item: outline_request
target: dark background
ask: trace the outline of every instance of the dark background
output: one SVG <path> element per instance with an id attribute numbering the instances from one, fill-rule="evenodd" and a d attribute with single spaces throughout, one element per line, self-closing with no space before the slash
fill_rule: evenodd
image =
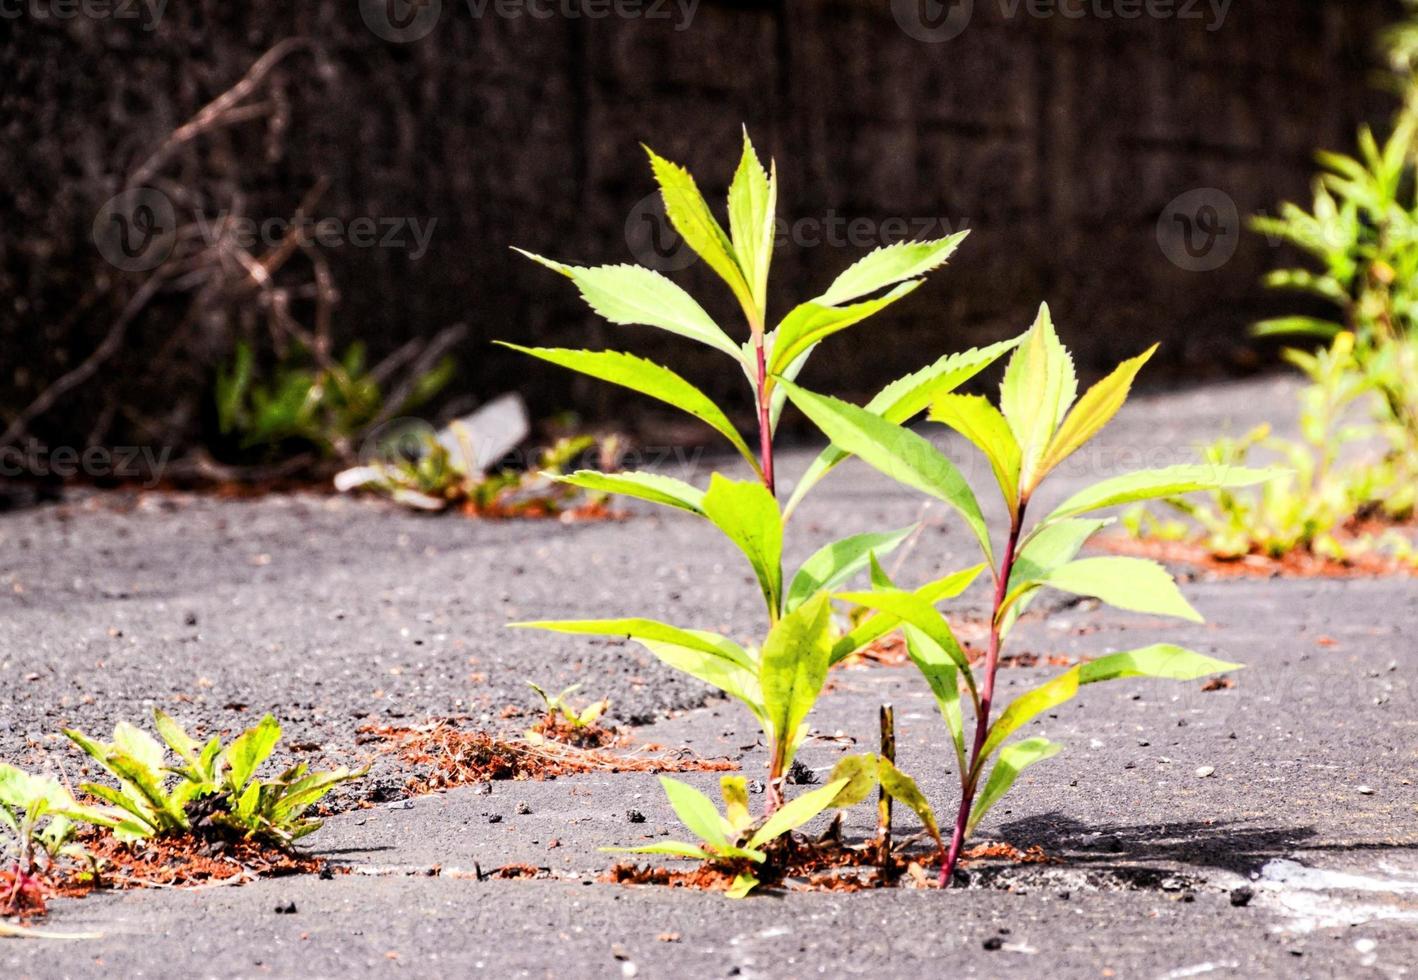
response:
<path id="1" fill-rule="evenodd" d="M 1263 293 L 1257 278 L 1284 257 L 1263 239 L 1244 232 L 1234 258 L 1212 272 L 1187 271 L 1167 259 L 1155 230 L 1170 200 L 1195 188 L 1218 188 L 1246 215 L 1307 194 L 1316 147 L 1349 148 L 1358 122 L 1387 116 L 1390 100 L 1373 86 L 1375 32 L 1398 15 L 1397 3 L 1234 0 L 1217 30 L 1205 4 L 1196 18 L 1035 17 L 1003 0 L 977 0 L 968 28 L 946 43 L 925 43 L 901 28 L 914 8 L 864 0 L 701 1 L 685 30 L 678 7 L 654 18 L 524 17 L 475 16 L 462 0 L 445 0 L 432 32 L 413 43 L 391 43 L 369 28 L 357 0 L 171 0 L 153 29 L 131 18 L 7 16 L 0 58 L 0 430 L 53 381 L 94 353 L 146 277 L 113 269 L 94 247 L 94 215 L 173 130 L 230 86 L 275 42 L 297 36 L 310 42 L 284 57 L 251 99 L 252 115 L 183 144 L 148 183 L 214 213 L 237 205 L 251 217 L 288 217 L 322 177 L 329 182 L 313 216 L 437 219 L 428 251 L 346 245 L 325 250 L 339 301 L 330 327 L 338 345 L 363 337 L 377 355 L 461 321 L 471 329 L 456 351 L 461 373 L 449 394 L 470 402 L 518 387 L 541 413 L 567 408 L 632 426 L 643 402 L 488 345 L 494 337 L 539 344 L 629 347 L 672 363 L 718 398 L 746 397 L 741 375 L 705 349 L 643 328 L 608 328 L 582 307 L 569 283 L 513 254 L 509 244 L 579 263 L 634 261 L 625 230 L 653 185 L 639 141 L 690 167 L 717 208 L 738 155 L 741 122 L 780 167 L 780 216 L 792 221 L 936 219 L 974 231 L 949 267 L 893 310 L 823 345 L 804 380 L 829 391 L 858 396 L 944 352 L 1020 332 L 1044 298 L 1089 372 L 1162 339 L 1151 383 L 1256 369 L 1268 361 L 1245 337 L 1247 322 L 1287 304 Z M 265 336 L 242 297 L 193 299 L 193 287 L 170 282 L 147 304 L 93 374 L 23 428 L 51 444 L 150 442 L 189 446 L 210 426 L 211 376 L 239 336 Z M 874 223 L 867 242 L 781 249 L 775 262 L 773 311 L 814 295 L 880 236 Z M 699 265 L 673 274 L 735 333 L 739 325 L 727 290 Z M 294 259 L 280 274 L 305 282 L 310 269 Z M 295 292 L 295 315 L 310 316 L 308 296 Z"/>

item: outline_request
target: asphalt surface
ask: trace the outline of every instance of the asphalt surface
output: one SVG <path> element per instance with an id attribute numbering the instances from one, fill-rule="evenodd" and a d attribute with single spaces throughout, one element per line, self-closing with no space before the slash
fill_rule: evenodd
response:
<path id="1" fill-rule="evenodd" d="M 102 934 L 74 942 L 0 941 L 0 974 L 8 976 L 841 976 L 1405 976 L 1418 959 L 1418 732 L 1414 702 L 1418 585 L 1413 579 L 1190 581 L 1184 589 L 1209 623 L 1177 624 L 1082 605 L 1040 602 L 1012 639 L 1013 651 L 1078 657 L 1169 639 L 1247 666 L 1226 690 L 1148 680 L 1096 685 L 1030 727 L 1067 747 L 1029 772 L 980 828 L 981 837 L 1043 847 L 1059 864 L 974 867 L 972 887 L 944 893 L 776 894 L 734 903 L 710 894 L 596 883 L 612 858 L 595 850 L 676 831 L 653 774 L 592 775 L 401 800 L 411 769 L 355 740 L 360 725 L 457 716 L 484 727 L 519 726 L 502 709 L 533 706 L 524 682 L 581 683 L 641 739 L 742 759 L 751 776 L 762 762 L 747 715 L 629 645 L 503 630 L 509 619 L 636 614 L 752 638 L 758 615 L 756 592 L 737 554 L 692 517 L 646 511 L 610 524 L 490 523 L 412 515 L 376 502 L 307 496 L 241 500 L 90 493 L 0 519 L 0 759 L 79 777 L 83 762 L 56 732 L 69 723 L 96 734 L 160 706 L 201 731 L 236 730 L 272 710 L 285 722 L 290 756 L 324 764 L 376 761 L 375 776 L 357 792 L 376 805 L 337 813 L 309 843 L 355 872 L 190 891 L 148 890 L 56 903 L 47 928 Z M 1291 411 L 1292 385 L 1271 380 L 1139 399 L 1057 482 L 1058 496 L 1119 469 L 1190 461 L 1193 442 Z M 879 703 L 897 705 L 901 760 L 944 813 L 954 806 L 939 719 L 909 668 L 837 672 L 802 759 L 822 775 L 855 736 L 872 739 Z M 831 537 L 920 519 L 920 498 L 851 463 L 830 476 L 795 519 L 789 557 L 802 557 Z M 973 562 L 963 527 L 939 509 L 898 572 L 909 583 Z M 538 881 L 478 880 L 476 873 L 517 861 L 546 868 Z M 1006 669 L 1005 691 L 1031 686 L 1058 668 Z M 986 597 L 978 587 L 952 607 L 959 618 L 979 617 Z M 800 472 L 810 453 L 787 452 L 784 472 Z M 865 806 L 847 830 L 870 832 Z M 983 487 L 983 464 L 965 469 Z"/>

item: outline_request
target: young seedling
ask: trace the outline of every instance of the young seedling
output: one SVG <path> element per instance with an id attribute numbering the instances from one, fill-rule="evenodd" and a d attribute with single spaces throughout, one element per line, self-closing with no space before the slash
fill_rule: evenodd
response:
<path id="1" fill-rule="evenodd" d="M 1134 378 L 1153 350 L 1132 358 L 1079 398 L 1073 362 L 1056 335 L 1046 306 L 1007 363 L 998 409 L 982 396 L 938 394 L 929 417 L 956 430 L 985 454 L 1009 515 L 1002 553 L 996 558 L 990 531 L 975 495 L 956 467 L 924 438 L 871 411 L 782 382 L 793 402 L 825 432 L 839 452 L 854 454 L 892 478 L 940 499 L 958 511 L 976 539 L 995 580 L 986 660 L 978 678 L 943 616 L 917 595 L 895 588 L 878 569 L 873 591 L 844 593 L 838 598 L 889 613 L 904 621 L 910 657 L 926 678 L 950 733 L 962 789 L 959 808 L 941 870 L 942 886 L 951 880 L 966 838 L 1027 766 L 1056 754 L 1060 747 L 1040 737 L 1005 744 L 1025 723 L 1075 695 L 1080 685 L 1124 677 L 1149 676 L 1186 680 L 1238 667 L 1167 643 L 1105 656 L 1073 668 L 1015 700 L 995 717 L 995 684 L 1002 643 L 1034 596 L 1045 587 L 1096 598 L 1122 609 L 1201 620 L 1163 567 L 1150 561 L 1120 557 L 1076 558 L 1085 541 L 1109 521 L 1088 515 L 1116 505 L 1194 491 L 1255 484 L 1272 474 L 1238 467 L 1177 466 L 1116 476 L 1076 493 L 1027 530 L 1024 517 L 1043 479 L 1105 426 L 1123 404 Z M 974 737 L 967 742 L 961 704 L 962 686 L 975 718 Z M 986 767 L 997 753 L 999 758 L 986 779 Z"/>
<path id="2" fill-rule="evenodd" d="M 234 834 L 283 848 L 320 827 L 322 822 L 303 815 L 338 784 L 364 776 L 368 770 L 351 771 L 343 767 L 333 771 L 311 772 L 305 763 L 291 767 L 272 780 L 256 779 L 256 772 L 271 755 L 282 733 L 279 725 L 270 714 L 223 748 L 217 735 L 200 747 L 176 721 L 160 710 L 154 710 L 154 724 L 166 747 L 126 721 L 116 725 L 112 743 L 99 743 L 70 728 L 64 733 L 120 782 L 118 787 L 86 782 L 80 788 L 123 811 L 112 829 L 120 840 L 135 840 L 158 835 L 190 832 L 202 835 Z M 168 749 L 177 755 L 180 764 L 169 764 Z M 179 778 L 169 786 L 171 774 Z"/>
<path id="3" fill-rule="evenodd" d="M 57 779 L 31 775 L 11 765 L 0 763 L 0 857 L 10 870 L 0 874 L 0 914 L 8 914 L 25 909 L 43 909 L 42 879 L 62 856 L 91 863 L 91 857 L 75 840 L 80 823 L 111 827 L 118 822 L 118 815 L 103 808 L 81 805 Z"/>
<path id="4" fill-rule="evenodd" d="M 777 500 L 773 437 L 785 402 L 785 380 L 796 377 L 818 344 L 907 296 L 950 256 L 965 235 L 879 247 L 848 268 L 819 295 L 792 308 L 771 330 L 766 297 L 775 234 L 776 168 L 765 170 L 745 133 L 742 156 L 728 193 L 729 230 L 725 232 L 687 171 L 650 151 L 650 164 L 662 192 L 670 222 L 691 249 L 727 284 L 744 314 L 746 341 L 730 337 L 688 293 L 655 270 L 629 265 L 578 267 L 522 253 L 572 280 L 593 309 L 612 323 L 649 325 L 708 346 L 727 358 L 747 379 L 757 411 L 756 453 L 719 406 L 675 371 L 627 353 L 506 346 L 670 404 L 715 429 L 743 458 L 753 477 L 744 481 L 714 472 L 706 490 L 655 472 L 578 472 L 557 479 L 588 490 L 621 494 L 684 511 L 715 525 L 749 560 L 763 599 L 768 630 L 760 647 L 744 646 L 725 636 L 639 618 L 539 622 L 512 624 L 576 634 L 630 637 L 670 666 L 706 682 L 744 703 L 762 728 L 769 750 L 766 810 L 770 815 L 782 805 L 784 777 L 807 733 L 807 720 L 833 663 L 896 627 L 900 620 L 877 614 L 844 637 L 836 636 L 829 602 L 831 593 L 866 568 L 873 554 L 885 554 L 902 542 L 912 529 L 856 535 L 824 546 L 788 578 L 781 562 L 787 512 Z M 948 357 L 885 388 L 872 403 L 872 410 L 893 421 L 906 421 L 923 411 L 937 394 L 952 390 L 999 358 L 1012 345 L 998 344 Z M 923 587 L 922 601 L 936 602 L 962 591 L 974 576 L 967 571 Z M 813 483 L 846 457 L 827 454 L 814 465 Z M 796 506 L 806 489 L 801 485 L 786 510 Z"/>

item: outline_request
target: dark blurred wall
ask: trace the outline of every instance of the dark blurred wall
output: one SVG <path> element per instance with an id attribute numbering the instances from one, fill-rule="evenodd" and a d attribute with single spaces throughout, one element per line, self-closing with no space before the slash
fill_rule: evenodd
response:
<path id="1" fill-rule="evenodd" d="M 253 218 L 289 216 L 321 176 L 331 181 L 315 215 L 402 228 L 399 244 L 339 244 L 327 250 L 340 298 L 333 330 L 383 351 L 461 320 L 470 324 L 458 390 L 478 397 L 521 386 L 541 412 L 569 406 L 609 415 L 628 403 L 618 395 L 487 345 L 494 338 L 549 344 L 627 346 L 676 363 L 717 396 L 739 392 L 742 378 L 706 349 L 596 322 L 567 282 L 509 252 L 509 244 L 576 262 L 615 262 L 647 257 L 649 173 L 639 141 L 691 167 L 718 203 L 737 158 L 740 123 L 778 160 L 788 237 L 801 245 L 778 252 L 774 309 L 813 295 L 855 257 L 884 240 L 969 227 L 974 232 L 949 268 L 888 314 L 824 345 L 806 380 L 834 391 L 860 394 L 940 353 L 1020 331 L 1043 298 L 1091 368 L 1160 340 L 1174 375 L 1247 367 L 1244 325 L 1277 303 L 1256 285 L 1278 250 L 1239 228 L 1237 218 L 1307 192 L 1315 147 L 1348 148 L 1358 121 L 1384 118 L 1388 100 L 1372 88 L 1373 35 L 1397 10 L 1381 0 L 1211 3 L 1089 0 L 1081 19 L 1029 0 L 772 2 L 533 4 L 542 18 L 515 2 L 444 0 L 413 10 L 394 0 L 419 40 L 392 42 L 382 0 L 202 1 L 55 17 L 55 0 L 7 0 L 0 66 L 0 278 L 0 423 L 91 352 L 144 276 L 105 263 L 93 239 L 94 218 L 143 158 L 278 40 L 301 35 L 312 42 L 278 66 L 252 119 L 197 136 L 150 183 L 171 193 L 207 193 L 223 207 L 236 195 Z M 155 298 L 99 372 L 28 427 L 51 442 L 194 437 L 212 372 L 249 324 L 240 315 L 197 318 L 176 286 Z M 675 274 L 736 330 L 727 291 L 694 265 Z"/>

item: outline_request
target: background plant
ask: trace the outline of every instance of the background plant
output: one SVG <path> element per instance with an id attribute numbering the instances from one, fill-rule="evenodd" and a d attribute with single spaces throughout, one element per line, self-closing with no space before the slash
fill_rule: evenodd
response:
<path id="1" fill-rule="evenodd" d="M 649 151 L 650 162 L 674 229 L 730 289 L 744 315 L 746 340 L 734 340 L 688 293 L 655 270 L 629 265 L 578 267 L 523 253 L 571 279 L 594 310 L 613 323 L 650 325 L 711 347 L 748 380 L 757 408 L 757 453 L 739 433 L 724 411 L 692 384 L 668 368 L 623 352 L 510 347 L 670 404 L 713 428 L 738 452 L 753 475 L 748 481 L 713 472 L 706 490 L 654 472 L 603 473 L 584 470 L 558 479 L 591 491 L 616 493 L 683 510 L 712 523 L 744 554 L 755 574 L 765 606 L 767 631 L 761 647 L 745 647 L 723 635 L 641 619 L 586 620 L 516 624 L 569 633 L 631 637 L 662 661 L 741 700 L 762 728 L 769 752 L 766 810 L 771 815 L 783 802 L 783 779 L 808 731 L 807 720 L 833 662 L 895 627 L 897 620 L 879 614 L 841 638 L 833 625 L 829 593 L 866 568 L 872 555 L 888 552 L 906 538 L 911 529 L 854 535 L 823 547 L 788 578 L 784 573 L 782 554 L 787 513 L 776 496 L 774 436 L 785 402 L 785 379 L 796 378 L 817 345 L 910 294 L 953 253 L 965 233 L 935 241 L 907 242 L 876 249 L 849 267 L 820 294 L 790 309 L 770 330 L 766 296 L 775 232 L 776 168 L 765 170 L 745 133 L 743 153 L 728 192 L 729 230 L 725 232 L 687 171 Z M 871 404 L 884 416 L 903 422 L 923 411 L 935 395 L 958 386 L 1004 354 L 1009 343 L 947 357 L 885 388 Z M 974 575 L 953 575 L 922 589 L 932 602 L 960 592 Z M 814 468 L 814 482 L 846 456 L 825 456 Z"/>
<path id="2" fill-rule="evenodd" d="M 8 877 L 0 874 L 0 915 L 28 907 L 42 909 L 41 881 L 52 872 L 61 857 L 92 863 L 92 859 L 76 839 L 82 823 L 111 827 L 117 823 L 117 817 L 106 809 L 80 804 L 66 787 L 52 777 L 32 775 L 8 764 L 0 763 L 0 862 L 10 866 Z"/>
<path id="3" fill-rule="evenodd" d="M 941 872 L 942 886 L 950 881 L 966 839 L 989 809 L 1005 795 L 1023 769 L 1056 753 L 1060 747 L 1041 738 L 1007 741 L 1031 719 L 1074 696 L 1081 685 L 1123 677 L 1148 676 L 1187 680 L 1236 666 L 1167 643 L 1109 655 L 1075 667 L 1015 699 L 995 718 L 995 684 L 1002 643 L 1035 595 L 1045 587 L 1096 598 L 1122 609 L 1201 621 L 1165 569 L 1152 561 L 1122 557 L 1076 557 L 1086 540 L 1109 521 L 1091 514 L 1117 505 L 1193 491 L 1254 484 L 1270 476 L 1265 471 L 1219 466 L 1176 466 L 1115 476 L 1072 495 L 1026 531 L 1025 516 L 1034 494 L 1047 475 L 1099 432 L 1122 406 L 1135 376 L 1153 350 L 1127 361 L 1079 398 L 1072 359 L 1059 341 L 1045 306 L 1010 358 L 1001 387 L 999 408 L 983 397 L 941 392 L 933 398 L 930 417 L 955 429 L 985 455 L 1009 515 L 1003 549 L 996 560 L 991 533 L 975 495 L 954 464 L 924 438 L 871 411 L 782 382 L 795 404 L 824 431 L 838 451 L 855 455 L 894 479 L 946 502 L 960 514 L 976 538 L 994 581 L 989 637 L 984 666 L 978 678 L 944 617 L 917 594 L 897 589 L 878 571 L 873 591 L 842 593 L 841 599 L 892 614 L 904 622 L 909 654 L 927 681 L 950 732 L 961 788 L 959 808 Z M 974 737 L 966 742 L 961 689 L 975 717 Z"/>
<path id="4" fill-rule="evenodd" d="M 124 721 L 115 727 L 112 743 L 101 743 L 69 728 L 64 733 L 118 781 L 118 787 L 88 781 L 80 788 L 117 808 L 123 816 L 112 826 L 120 841 L 187 832 L 210 836 L 237 835 L 284 848 L 321 826 L 321 822 L 304 815 L 339 783 L 362 777 L 367 770 L 353 771 L 346 768 L 313 773 L 304 762 L 285 770 L 274 779 L 262 780 L 255 774 L 271 755 L 282 733 L 279 725 L 270 714 L 224 747 L 215 735 L 201 746 L 165 712 L 154 710 L 154 724 L 162 743 Z M 177 763 L 169 764 L 168 749 L 177 756 Z"/>

